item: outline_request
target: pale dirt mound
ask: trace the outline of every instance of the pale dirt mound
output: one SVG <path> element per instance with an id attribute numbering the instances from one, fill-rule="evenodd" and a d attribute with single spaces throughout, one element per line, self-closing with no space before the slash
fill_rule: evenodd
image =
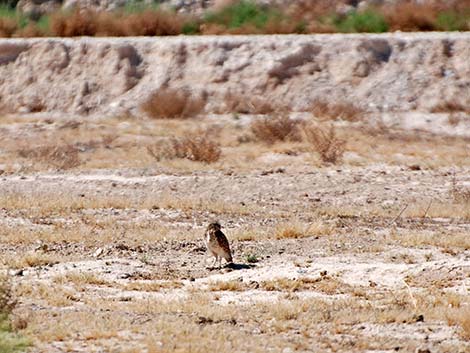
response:
<path id="1" fill-rule="evenodd" d="M 317 99 L 339 102 L 352 102 L 373 111 L 392 111 L 428 110 L 451 101 L 465 107 L 470 105 L 470 35 L 466 33 L 423 33 L 413 34 L 392 33 L 380 35 L 243 36 L 152 38 L 100 38 L 0 40 L 0 102 L 3 110 L 13 112 L 50 112 L 80 114 L 116 115 L 125 112 L 140 115 L 139 105 L 153 91 L 163 86 L 184 87 L 197 94 L 208 95 L 207 111 L 226 111 L 225 97 L 229 93 L 246 97 L 260 96 L 276 106 L 288 106 L 293 110 L 305 110 Z"/>

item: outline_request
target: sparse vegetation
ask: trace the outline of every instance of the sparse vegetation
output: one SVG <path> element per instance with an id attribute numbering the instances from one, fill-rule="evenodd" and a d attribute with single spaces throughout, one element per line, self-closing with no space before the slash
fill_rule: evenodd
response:
<path id="1" fill-rule="evenodd" d="M 185 89 L 161 88 L 150 95 L 141 107 L 142 109 L 149 117 L 157 119 L 183 119 L 197 116 L 203 111 L 206 101 L 205 97 L 196 97 L 189 91 Z"/>
<path id="2" fill-rule="evenodd" d="M 224 97 L 225 109 L 220 113 L 229 113 L 252 114 L 268 114 L 272 113 L 276 110 L 271 103 L 267 100 L 262 97 L 258 96 L 248 95 L 237 93 L 227 92 Z"/>
<path id="3" fill-rule="evenodd" d="M 415 352 L 422 345 L 421 334 L 431 329 L 439 334 L 428 336 L 428 344 L 440 352 L 468 351 L 468 267 L 470 205 L 467 195 L 469 176 L 468 139 L 390 130 L 370 130 L 364 127 L 361 110 L 350 109 L 351 103 L 340 109 L 325 103 L 316 117 L 325 126 L 299 122 L 298 129 L 322 128 L 328 138 L 329 123 L 335 123 L 334 137 L 339 141 L 347 135 L 349 153 L 337 158 L 345 164 L 317 167 L 317 150 L 304 135 L 302 141 L 274 138 L 272 144 L 238 140 L 239 135 L 254 135 L 249 117 L 202 117 L 198 119 L 149 119 L 136 117 L 72 120 L 46 120 L 41 116 L 6 116 L 1 120 L 0 187 L 0 266 L 11 269 L 14 296 L 20 304 L 11 311 L 7 335 L 21 340 L 12 330 L 28 336 L 37 346 L 31 350 L 114 350 L 117 343 L 122 351 L 184 351 L 205 352 L 209 349 L 223 352 L 242 351 L 257 352 L 290 350 L 349 351 L 353 341 L 355 351 L 393 350 L 399 346 Z M 203 240 L 204 228 L 211 219 L 221 219 L 234 254 L 234 263 L 221 269 L 207 268 L 209 260 Z M 35 146 L 61 146 L 65 144 L 78 148 L 81 164 L 65 172 L 51 171 L 51 154 L 34 152 Z M 201 155 L 217 156 L 219 163 L 196 163 Z M 361 327 L 380 329 L 381 335 L 375 337 Z M 290 130 L 291 119 L 281 123 L 277 130 Z M 315 152 L 314 164 L 309 152 Z"/>
<path id="4" fill-rule="evenodd" d="M 247 34 L 351 32 L 384 32 L 388 30 L 414 31 L 469 30 L 469 20 L 470 6 L 467 1 L 458 1 L 439 4 L 432 2 L 421 3 L 402 1 L 392 4 L 386 3 L 380 6 L 343 13 L 339 13 L 335 3 L 326 0 L 316 1 L 301 1 L 283 6 L 264 6 L 248 0 L 229 1 L 225 6 L 205 13 L 198 18 L 167 11 L 157 8 L 152 4 L 146 5 L 136 2 L 109 13 L 90 11 L 83 11 L 59 12 L 38 17 L 33 20 L 17 14 L 11 5 L 0 7 L 0 36 L 6 37 L 21 36 L 79 36 L 83 35 L 98 36 L 141 36 L 191 34 Z"/>
<path id="5" fill-rule="evenodd" d="M 20 157 L 30 159 L 36 162 L 45 164 L 58 169 L 63 170 L 74 168 L 78 166 L 82 163 L 80 157 L 78 147 L 70 144 L 54 144 L 50 145 L 46 145 L 33 148 L 24 148 L 19 150 L 18 154 Z"/>
<path id="6" fill-rule="evenodd" d="M 338 137 L 337 137 L 335 129 L 333 126 L 327 128 L 312 124 L 305 126 L 303 129 L 304 139 L 321 158 L 322 162 L 335 164 L 340 162 L 345 150 L 346 141 Z"/>
<path id="7" fill-rule="evenodd" d="M 211 283 L 210 282 L 209 289 L 211 291 L 242 291 L 246 289 L 246 288 L 242 282 L 234 280 L 235 281 L 219 281 Z"/>
<path id="8" fill-rule="evenodd" d="M 311 111 L 315 118 L 323 120 L 343 120 L 353 122 L 359 121 L 363 120 L 366 113 L 363 109 L 351 103 L 347 102 L 329 102 L 322 100 L 317 100 L 312 104 Z"/>
<path id="9" fill-rule="evenodd" d="M 378 33 L 387 32 L 388 28 L 388 25 L 385 19 L 381 14 L 371 10 L 367 10 L 362 12 L 358 12 L 354 11 L 346 15 L 335 20 L 335 24 L 340 32 L 350 33 L 359 32 L 365 32 Z"/>
<path id="10" fill-rule="evenodd" d="M 176 138 L 172 138 L 147 147 L 148 152 L 158 161 L 166 159 L 182 158 L 197 162 L 212 163 L 218 161 L 221 156 L 221 150 L 220 145 L 214 138 L 210 130 L 208 131 L 200 131 L 191 133 L 184 137 Z"/>
<path id="11" fill-rule="evenodd" d="M 254 120 L 251 124 L 251 131 L 258 140 L 270 145 L 280 141 L 300 141 L 301 137 L 299 127 L 302 121 L 291 119 L 288 114 L 278 114 L 280 115 L 264 117 Z"/>
<path id="12" fill-rule="evenodd" d="M 13 293 L 9 279 L 6 275 L 2 274 L 0 277 L 0 351 L 3 353 L 10 353 L 23 352 L 28 347 L 29 343 L 25 338 L 12 331 L 11 323 L 9 318 L 16 303 L 13 297 Z"/>
<path id="13" fill-rule="evenodd" d="M 249 263 L 255 263 L 259 262 L 258 257 L 254 254 L 247 254 L 246 257 L 246 261 Z"/>

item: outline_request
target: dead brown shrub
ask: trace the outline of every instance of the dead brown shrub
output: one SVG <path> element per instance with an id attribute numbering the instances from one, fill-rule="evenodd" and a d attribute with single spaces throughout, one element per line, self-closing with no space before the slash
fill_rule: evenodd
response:
<path id="1" fill-rule="evenodd" d="M 324 120 L 345 120 L 353 122 L 360 121 L 365 113 L 363 109 L 351 103 L 347 102 L 342 102 L 336 103 L 327 102 L 323 100 L 317 100 L 312 104 L 311 111 L 315 117 Z"/>
<path id="2" fill-rule="evenodd" d="M 60 12 L 56 13 L 51 16 L 51 34 L 54 36 L 64 37 L 77 36 L 94 36 L 97 32 L 97 25 L 98 21 L 97 18 L 98 14 L 92 11 L 82 11 L 76 10 L 71 14 L 62 13 Z"/>
<path id="3" fill-rule="evenodd" d="M 44 37 L 46 34 L 34 24 L 30 23 L 25 27 L 16 31 L 14 35 L 16 37 Z"/>
<path id="4" fill-rule="evenodd" d="M 8 18 L 0 18 L 0 37 L 4 37 L 8 38 L 13 36 L 13 35 L 17 29 L 17 24 L 16 20 Z"/>
<path id="5" fill-rule="evenodd" d="M 301 136 L 299 131 L 299 127 L 302 121 L 290 119 L 288 114 L 280 114 L 280 115 L 268 117 L 264 117 L 260 119 L 256 119 L 252 122 L 250 127 L 253 134 L 257 139 L 269 145 L 273 144 L 280 141 L 301 141 Z"/>
<path id="6" fill-rule="evenodd" d="M 447 100 L 438 104 L 431 109 L 432 114 L 433 113 L 447 113 L 464 112 L 470 114 L 470 106 L 462 103 L 454 99 L 452 100 Z"/>
<path id="7" fill-rule="evenodd" d="M 194 97 L 187 89 L 180 89 L 162 88 L 151 94 L 148 98 L 141 106 L 142 110 L 151 118 L 162 119 L 187 118 L 199 115 L 203 110 L 206 104 L 206 97 Z"/>
<path id="8" fill-rule="evenodd" d="M 178 158 L 207 163 L 212 163 L 218 161 L 221 156 L 221 151 L 220 144 L 216 141 L 214 141 L 213 135 L 209 131 L 200 131 L 191 133 L 184 137 L 168 139 L 147 147 L 147 152 L 158 161 L 166 159 L 171 159 Z"/>
<path id="9" fill-rule="evenodd" d="M 326 15 L 336 13 L 336 8 L 339 2 L 347 3 L 347 1 L 341 1 L 319 0 L 312 1 L 310 0 L 304 0 L 302 1 L 297 1 L 292 5 L 289 6 L 287 10 L 290 15 L 295 19 L 300 20 L 305 20 L 310 21 L 318 19 L 318 18 Z"/>
<path id="10" fill-rule="evenodd" d="M 346 141 L 337 137 L 334 126 L 328 128 L 322 127 L 314 124 L 304 125 L 302 132 L 305 140 L 311 147 L 314 151 L 318 153 L 322 161 L 322 162 L 335 164 L 340 162 L 345 150 Z"/>
<path id="11" fill-rule="evenodd" d="M 245 94 L 228 92 L 224 96 L 224 104 L 225 106 L 222 112 L 227 113 L 254 114 L 268 114 L 274 112 L 275 108 L 273 106 L 269 101 L 262 97 L 258 96 L 250 96 Z"/>
<path id="12" fill-rule="evenodd" d="M 157 36 L 176 35 L 181 34 L 184 22 L 184 20 L 180 15 L 167 12 L 160 10 L 147 10 L 140 13 L 133 14 L 126 16 L 124 16 L 122 24 L 126 36 Z"/>
<path id="13" fill-rule="evenodd" d="M 436 29 L 435 20 L 439 12 L 439 8 L 435 4 L 425 3 L 421 4 L 414 2 L 406 2 L 402 1 L 388 6 L 384 6 L 381 10 L 385 17 L 387 22 L 390 26 L 391 31 L 399 30 L 404 31 L 431 31 Z"/>
<path id="14" fill-rule="evenodd" d="M 60 13 L 54 14 L 51 18 L 51 34 L 55 36 L 65 37 L 74 36 L 152 36 L 156 35 L 160 36 L 181 34 L 182 28 L 185 20 L 179 15 L 160 10 L 150 10 L 132 14 L 117 13 L 97 12 L 89 10 L 85 11 L 75 10 L 72 14 Z"/>
<path id="15" fill-rule="evenodd" d="M 18 151 L 18 155 L 23 158 L 33 159 L 38 162 L 43 163 L 62 170 L 74 168 L 78 166 L 82 163 L 79 154 L 79 148 L 73 145 L 67 144 L 60 145 L 47 145 L 34 148 L 23 148 Z"/>

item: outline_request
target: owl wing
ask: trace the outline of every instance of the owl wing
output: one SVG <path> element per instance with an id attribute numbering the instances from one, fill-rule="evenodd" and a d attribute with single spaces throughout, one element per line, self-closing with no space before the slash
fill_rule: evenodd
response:
<path id="1" fill-rule="evenodd" d="M 231 252 L 229 243 L 226 237 L 221 230 L 216 232 L 216 237 L 218 245 L 221 247 L 231 260 Z"/>

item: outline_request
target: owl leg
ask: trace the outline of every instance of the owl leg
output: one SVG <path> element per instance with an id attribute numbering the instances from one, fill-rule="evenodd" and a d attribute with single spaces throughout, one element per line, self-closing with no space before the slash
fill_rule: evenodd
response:
<path id="1" fill-rule="evenodd" d="M 213 266 L 214 268 L 218 259 L 218 257 L 216 254 L 214 257 L 214 260 L 212 264 L 212 268 Z"/>

